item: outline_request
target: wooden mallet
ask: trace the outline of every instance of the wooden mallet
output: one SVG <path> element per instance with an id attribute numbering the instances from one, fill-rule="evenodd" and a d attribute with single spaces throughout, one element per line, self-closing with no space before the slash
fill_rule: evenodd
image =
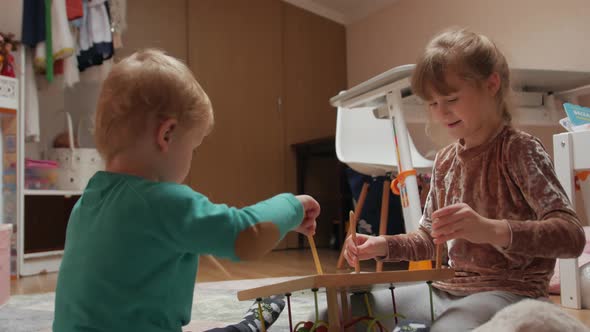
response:
<path id="1" fill-rule="evenodd" d="M 356 247 L 357 246 L 356 235 L 356 231 L 357 223 L 355 215 L 353 211 L 350 211 L 349 216 L 349 222 L 350 228 L 349 232 L 354 243 Z M 357 256 L 355 263 L 355 272 L 358 273 L 360 272 L 360 263 Z"/>
<path id="2" fill-rule="evenodd" d="M 317 250 L 314 239 L 312 235 L 307 235 L 307 238 L 311 248 L 315 266 L 317 271 L 318 276 L 323 274 L 323 272 Z"/>

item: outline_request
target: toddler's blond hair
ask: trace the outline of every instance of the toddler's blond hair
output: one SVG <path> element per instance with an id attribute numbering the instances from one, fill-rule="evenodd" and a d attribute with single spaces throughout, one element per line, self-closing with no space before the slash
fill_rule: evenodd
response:
<path id="1" fill-rule="evenodd" d="M 177 119 L 180 125 L 189 128 L 196 127 L 204 131 L 209 131 L 213 123 L 213 115 L 211 103 L 208 97 L 185 64 L 159 50 L 149 49 L 137 52 L 115 64 L 102 85 L 97 106 L 95 126 L 95 139 L 98 151 L 107 162 L 117 154 L 130 147 L 147 128 L 147 122 L 150 117 L 165 120 L 171 118 Z"/>

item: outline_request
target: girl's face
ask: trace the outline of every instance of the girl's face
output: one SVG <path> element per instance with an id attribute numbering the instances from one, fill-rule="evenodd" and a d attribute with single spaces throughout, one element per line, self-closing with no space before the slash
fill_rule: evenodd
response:
<path id="1" fill-rule="evenodd" d="M 429 111 L 435 121 L 447 129 L 448 134 L 455 139 L 462 139 L 466 147 L 472 147 L 484 143 L 489 137 L 495 133 L 502 122 L 502 117 L 495 97 L 501 84 L 498 74 L 494 73 L 487 79 L 477 85 L 454 74 L 447 75 L 446 82 L 455 90 L 447 95 L 441 95 L 432 90 L 431 100 L 427 100 Z"/>

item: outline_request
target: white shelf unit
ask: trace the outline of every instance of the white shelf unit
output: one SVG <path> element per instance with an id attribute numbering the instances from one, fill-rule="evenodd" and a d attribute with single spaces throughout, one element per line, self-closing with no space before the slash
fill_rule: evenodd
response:
<path id="1" fill-rule="evenodd" d="M 565 133 L 554 135 L 553 142 L 555 165 L 556 174 L 574 207 L 576 209 L 574 177 L 577 171 L 590 169 L 590 130 L 585 132 Z M 580 277 L 578 266 L 578 258 L 573 259 L 559 259 L 560 266 L 561 300 L 563 306 L 576 309 L 581 309 Z M 577 208 L 578 211 L 582 209 Z"/>
<path id="2" fill-rule="evenodd" d="M 19 64 L 16 82 L 18 98 L 15 99 L 16 105 L 12 105 L 17 111 L 17 160 L 16 164 L 17 172 L 17 187 L 16 210 L 17 248 L 17 276 L 24 276 L 35 275 L 44 272 L 54 272 L 58 271 L 63 253 L 59 248 L 50 248 L 35 252 L 29 252 L 25 253 L 25 231 L 27 227 L 25 220 L 27 212 L 32 213 L 30 209 L 25 206 L 27 198 L 33 198 L 46 197 L 50 200 L 60 196 L 66 198 L 70 198 L 82 195 L 82 191 L 60 190 L 34 190 L 25 188 L 25 159 L 26 155 L 25 130 L 25 116 L 24 112 L 26 103 L 25 97 L 25 70 L 27 70 L 25 63 L 25 55 L 24 48 L 21 48 L 15 55 Z M 42 122 L 41 130 L 48 130 L 47 126 Z M 49 223 L 56 220 L 48 220 Z"/>
<path id="3" fill-rule="evenodd" d="M 3 132 L 2 143 L 2 171 L 0 175 L 2 178 L 1 198 L 2 202 L 2 207 L 0 213 L 2 216 L 0 223 L 8 222 L 7 223 L 13 224 L 13 232 L 18 230 L 18 219 L 20 207 L 20 188 L 18 184 L 18 173 L 17 171 L 15 192 L 11 194 L 10 190 L 5 188 L 6 184 L 5 172 L 6 160 L 5 162 L 7 143 L 3 140 L 7 139 L 7 135 Z M 18 126 L 18 118 L 20 115 L 20 101 L 21 97 L 19 93 L 21 91 L 20 82 L 18 79 L 2 76 L 0 76 L 0 107 L 2 110 L 2 116 L 17 116 L 17 128 Z M 5 208 L 9 200 L 15 202 L 15 208 Z M 18 139 L 16 139 L 16 154 L 18 155 L 21 147 Z M 17 251 L 19 250 L 20 240 L 16 235 L 17 245 Z M 18 171 L 19 160 L 17 159 L 16 167 Z M 16 268 L 16 273 L 19 273 L 17 261 Z M 15 194 L 15 199 L 8 198 Z M 9 210 L 14 211 L 8 215 Z M 12 243 L 11 250 L 12 252 Z M 18 127 L 17 132 L 18 135 Z"/>
<path id="4" fill-rule="evenodd" d="M 25 189 L 24 191 L 24 195 L 27 196 L 61 196 L 65 197 L 80 196 L 82 195 L 83 191 L 60 190 L 43 190 L 29 189 Z"/>
<path id="5" fill-rule="evenodd" d="M 62 255 L 64 251 L 62 250 L 55 250 L 51 251 L 47 251 L 43 252 L 35 253 L 24 254 L 23 256 L 25 259 L 38 258 L 51 257 L 56 256 L 60 256 Z"/>

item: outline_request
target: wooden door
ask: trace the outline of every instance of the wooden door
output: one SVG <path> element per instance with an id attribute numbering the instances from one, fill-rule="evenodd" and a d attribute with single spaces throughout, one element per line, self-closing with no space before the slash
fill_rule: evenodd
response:
<path id="1" fill-rule="evenodd" d="M 296 191 L 296 178 L 295 157 L 290 145 L 322 138 L 335 136 L 336 109 L 329 104 L 329 99 L 346 89 L 346 43 L 345 26 L 289 4 L 283 3 L 283 79 L 286 146 L 285 157 L 285 172 L 288 191 Z M 306 189 L 307 193 L 311 194 L 322 204 L 322 212 L 318 222 L 318 230 L 316 234 L 316 244 L 321 247 L 328 247 L 333 228 L 332 221 L 339 219 L 339 210 L 338 179 L 336 175 L 336 160 L 313 160 L 309 161 Z M 287 247 L 298 247 L 300 242 L 296 235 L 288 235 Z"/>
<path id="2" fill-rule="evenodd" d="M 215 129 L 197 151 L 191 172 L 190 184 L 196 190 L 208 196 L 214 201 L 240 206 L 253 203 L 285 190 L 284 167 L 284 145 L 282 116 L 278 103 L 281 93 L 281 2 L 276 0 L 190 0 L 188 8 L 188 55 L 190 67 L 212 101 L 215 117 Z"/>
<path id="3" fill-rule="evenodd" d="M 119 49 L 115 51 L 115 58 L 120 59 L 131 54 L 136 51 L 147 48 L 158 48 L 170 55 L 178 58 L 185 62 L 187 61 L 187 0 L 169 0 L 165 1 L 157 0 L 127 0 L 127 29 L 123 34 L 123 48 Z"/>
<path id="4" fill-rule="evenodd" d="M 154 48 L 159 49 L 165 52 L 169 55 L 177 58 L 186 63 L 188 62 L 188 44 L 187 40 L 188 20 L 188 0 L 169 0 L 165 1 L 157 0 L 127 0 L 127 9 L 126 13 L 127 23 L 127 28 L 122 35 L 123 47 L 119 49 L 115 50 L 115 61 L 118 61 L 132 54 L 137 51 L 148 48 Z M 188 184 L 189 176 L 186 181 Z"/>
<path id="5" fill-rule="evenodd" d="M 284 71 L 283 80 L 285 95 L 284 102 L 285 106 L 286 134 L 287 145 L 335 135 L 336 109 L 329 104 L 329 99 L 346 89 L 346 43 L 345 26 L 292 5 L 284 3 L 284 28 L 283 39 Z"/>

